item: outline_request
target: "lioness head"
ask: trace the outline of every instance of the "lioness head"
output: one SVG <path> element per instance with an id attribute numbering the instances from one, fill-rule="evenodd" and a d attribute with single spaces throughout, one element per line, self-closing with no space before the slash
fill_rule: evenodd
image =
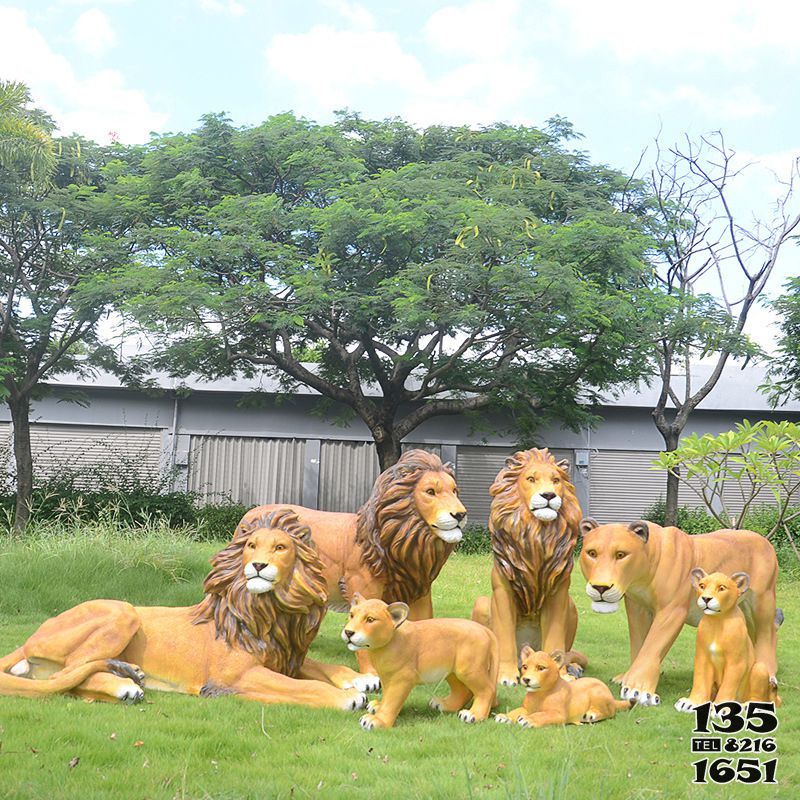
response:
<path id="1" fill-rule="evenodd" d="M 434 534 L 446 542 L 451 544 L 459 542 L 463 536 L 462 528 L 466 521 L 466 510 L 459 498 L 459 492 L 454 477 L 447 471 L 427 470 L 420 475 L 414 488 L 414 501 L 421 518 Z"/>
<path id="2" fill-rule="evenodd" d="M 580 528 L 584 538 L 580 558 L 581 569 L 587 581 L 586 592 L 592 601 L 592 610 L 599 613 L 611 613 L 617 611 L 620 601 L 631 584 L 648 574 L 650 566 L 647 548 L 650 529 L 649 523 L 639 520 L 628 525 L 618 524 L 599 525 L 594 519 L 586 518 L 581 521 Z"/>
<path id="3" fill-rule="evenodd" d="M 564 656 L 563 652 L 559 651 L 549 654 L 543 651 L 534 651 L 530 645 L 523 645 L 520 654 L 520 681 L 527 691 L 531 692 L 550 689 L 559 679 Z"/>
<path id="4" fill-rule="evenodd" d="M 719 572 L 708 574 L 700 567 L 692 570 L 690 574 L 693 585 L 698 593 L 697 606 L 707 615 L 714 615 L 727 612 L 737 604 L 741 596 L 749 587 L 750 580 L 748 573 L 738 572 L 729 576 Z"/>
<path id="5" fill-rule="evenodd" d="M 260 527 L 251 532 L 242 550 L 242 567 L 248 591 L 254 594 L 261 594 L 271 591 L 276 585 L 284 583 L 291 575 L 297 556 L 294 540 L 290 534 L 280 529 Z"/>
<path id="6" fill-rule="evenodd" d="M 351 602 L 349 617 L 340 637 L 351 651 L 381 648 L 390 642 L 396 629 L 408 618 L 409 606 L 402 602 L 386 603 L 379 599 L 366 599 L 356 592 Z"/>

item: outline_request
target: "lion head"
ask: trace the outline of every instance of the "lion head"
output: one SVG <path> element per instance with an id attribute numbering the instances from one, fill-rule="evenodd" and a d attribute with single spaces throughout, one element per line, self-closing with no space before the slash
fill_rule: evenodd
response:
<path id="1" fill-rule="evenodd" d="M 217 638 L 223 638 L 231 648 L 240 648 L 264 659 L 265 665 L 287 675 L 296 676 L 323 619 L 327 598 L 323 566 L 312 541 L 310 528 L 300 523 L 295 512 L 289 509 L 281 509 L 238 526 L 230 543 L 211 559 L 212 569 L 204 583 L 205 598 L 200 604 L 194 619 L 195 625 L 213 621 Z"/>
<path id="2" fill-rule="evenodd" d="M 358 512 L 356 542 L 362 549 L 364 561 L 372 573 L 385 582 L 384 600 L 410 602 L 427 594 L 433 581 L 438 575 L 447 558 L 461 539 L 467 512 L 460 500 L 452 467 L 443 463 L 437 455 L 423 450 L 411 450 L 404 453 L 397 463 L 383 472 L 376 481 L 371 496 Z"/>
<path id="3" fill-rule="evenodd" d="M 496 565 L 509 582 L 514 593 L 519 613 L 526 616 L 539 610 L 545 597 L 552 593 L 556 585 L 570 574 L 573 565 L 572 556 L 577 539 L 581 514 L 574 488 L 569 479 L 567 461 L 557 462 L 548 450 L 536 448 L 516 453 L 507 459 L 505 467 L 500 471 L 490 489 L 492 500 L 489 525 Z"/>

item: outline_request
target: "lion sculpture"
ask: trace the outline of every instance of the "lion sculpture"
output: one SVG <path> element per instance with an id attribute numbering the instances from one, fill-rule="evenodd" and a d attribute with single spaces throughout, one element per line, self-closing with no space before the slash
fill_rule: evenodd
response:
<path id="1" fill-rule="evenodd" d="M 584 537 L 580 562 L 593 612 L 614 613 L 624 598 L 629 631 L 631 664 L 625 672 L 616 676 L 612 681 L 622 684 L 621 697 L 644 706 L 661 704 L 657 689 L 663 661 L 684 625 L 697 626 L 702 616 L 692 584 L 691 572 L 696 566 L 711 572 L 731 573 L 745 571 L 750 575 L 749 590 L 743 594 L 740 603 L 754 647 L 756 660 L 766 665 L 772 683 L 776 685 L 777 660 L 776 587 L 778 564 L 775 552 L 769 541 L 756 532 L 725 529 L 702 535 L 689 535 L 675 527 L 663 527 L 641 519 L 630 524 L 600 524 L 591 517 L 580 522 Z"/>
<path id="2" fill-rule="evenodd" d="M 282 509 L 239 526 L 230 544 L 212 558 L 212 569 L 204 582 L 205 598 L 192 607 L 137 607 L 118 600 L 95 600 L 82 603 L 45 622 L 20 648 L 0 660 L 0 694 L 38 696 L 65 690 L 88 699 L 138 702 L 147 688 L 197 695 L 233 694 L 264 703 L 288 703 L 353 710 L 366 704 L 366 697 L 352 685 L 358 674 L 348 668 L 321 664 L 305 657 L 322 621 L 327 598 L 322 566 L 307 528 L 290 509 Z"/>
<path id="3" fill-rule="evenodd" d="M 432 618 L 431 585 L 460 540 L 466 519 L 466 510 L 459 499 L 453 469 L 436 455 L 423 450 L 411 450 L 404 453 L 397 463 L 380 474 L 366 503 L 355 513 L 324 512 L 299 506 L 290 506 L 302 523 L 311 526 L 314 541 L 324 565 L 330 609 L 346 613 L 356 592 L 366 598 L 377 598 L 389 602 L 406 602 L 410 608 L 410 620 Z M 366 652 L 357 654 L 364 677 L 357 685 L 365 691 L 377 688 L 377 679 L 371 670 Z M 273 504 L 253 508 L 242 519 L 240 526 L 250 524 L 251 520 L 278 507 Z"/>
<path id="4" fill-rule="evenodd" d="M 581 513 L 574 488 L 569 479 L 567 461 L 557 462 L 548 450 L 536 448 L 516 453 L 509 457 L 490 488 L 492 500 L 489 524 L 494 561 L 492 573 L 492 597 L 478 597 L 473 610 L 473 618 L 491 627 L 498 639 L 500 650 L 499 683 L 508 686 L 516 684 L 519 678 L 517 655 L 522 644 L 530 641 L 536 649 L 565 651 L 567 663 L 579 673 L 588 662 L 583 655 L 571 650 L 577 630 L 577 610 L 569 595 L 570 578 Z"/>

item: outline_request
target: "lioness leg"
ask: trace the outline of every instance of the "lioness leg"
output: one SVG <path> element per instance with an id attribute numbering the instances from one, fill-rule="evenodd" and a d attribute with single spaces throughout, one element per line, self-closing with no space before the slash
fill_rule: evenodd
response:
<path id="1" fill-rule="evenodd" d="M 777 671 L 777 658 L 776 654 L 777 642 L 777 628 L 775 620 L 776 612 L 776 604 L 774 595 L 768 591 L 761 596 L 757 598 L 753 615 L 755 632 L 754 643 L 755 660 L 764 664 L 767 668 L 771 678 L 775 678 Z"/>
<path id="2" fill-rule="evenodd" d="M 462 709 L 472 696 L 472 692 L 453 674 L 449 674 L 446 679 L 450 689 L 449 695 L 442 697 L 433 697 L 429 703 L 432 708 L 444 712 L 453 713 Z"/>
<path id="3" fill-rule="evenodd" d="M 491 627 L 491 599 L 487 596 L 479 596 L 474 603 L 471 619 L 487 627 Z"/>
<path id="4" fill-rule="evenodd" d="M 317 707 L 325 707 L 346 710 L 354 710 L 366 706 L 367 699 L 364 694 L 355 690 L 342 690 L 322 681 L 295 679 L 259 666 L 250 668 L 235 681 L 230 688 L 244 698 L 267 704 L 280 703 L 287 703 Z"/>

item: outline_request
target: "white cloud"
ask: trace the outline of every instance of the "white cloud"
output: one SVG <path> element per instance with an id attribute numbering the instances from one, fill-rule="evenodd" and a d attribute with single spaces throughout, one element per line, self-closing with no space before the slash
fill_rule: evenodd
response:
<path id="1" fill-rule="evenodd" d="M 369 10 L 359 3 L 346 0 L 323 0 L 323 5 L 329 8 L 338 14 L 353 28 L 370 30 L 376 27 L 376 20 L 374 15 Z"/>
<path id="2" fill-rule="evenodd" d="M 36 104 L 46 109 L 57 121 L 62 132 L 69 133 L 74 131 L 101 142 L 109 141 L 111 131 L 116 133 L 122 142 L 137 142 L 146 140 L 150 131 L 163 129 L 168 115 L 152 110 L 143 91 L 128 87 L 122 74 L 115 70 L 102 70 L 85 77 L 77 76 L 70 62 L 63 56 L 53 50 L 40 32 L 30 25 L 24 12 L 17 9 L 0 6 L 0 29 L 4 34 L 3 46 L 0 50 L 0 73 L 4 78 L 24 81 L 30 88 Z"/>
<path id="3" fill-rule="evenodd" d="M 784 0 L 761 0 L 757 3 L 747 0 L 673 0 L 669 3 L 642 2 L 638 0 L 615 0 L 611 2 L 587 2 L 583 0 L 553 0 L 554 11 L 563 17 L 569 30 L 564 37 L 583 49 L 610 48 L 620 60 L 644 59 L 657 61 L 688 54 L 703 58 L 720 57 L 744 67 L 747 55 L 758 49 L 777 48 L 789 54 L 797 52 L 797 32 L 800 27 L 800 4 L 788 3 Z"/>
<path id="4" fill-rule="evenodd" d="M 327 5 L 338 10 L 351 25 L 349 29 L 317 24 L 304 34 L 276 34 L 266 46 L 265 55 L 270 77 L 278 77 L 295 88 L 300 112 L 324 116 L 345 105 L 375 116 L 400 114 L 415 124 L 487 124 L 504 119 L 529 117 L 526 99 L 541 88 L 540 71 L 536 62 L 515 46 L 519 35 L 515 17 L 517 0 L 498 0 L 494 5 L 478 0 L 461 7 L 448 6 L 432 14 L 422 32 L 430 48 L 458 59 L 456 65 L 433 73 L 420 58 L 406 50 L 396 32 L 374 30 L 375 20 L 360 13 L 357 4 L 333 1 Z M 486 38 L 499 43 L 485 46 L 479 36 L 488 29 Z"/>
<path id="5" fill-rule="evenodd" d="M 97 8 L 92 8 L 82 13 L 78 18 L 72 29 L 73 38 L 82 50 L 96 56 L 103 55 L 114 47 L 117 42 L 116 34 L 106 14 Z"/>
<path id="6" fill-rule="evenodd" d="M 200 8 L 204 11 L 211 13 L 223 14 L 232 16 L 239 17 L 245 14 L 247 10 L 243 4 L 237 0 L 200 0 Z"/>
<path id="7" fill-rule="evenodd" d="M 767 116 L 773 112 L 774 108 L 763 101 L 750 86 L 738 86 L 712 93 L 693 85 L 680 85 L 668 91 L 651 90 L 643 101 L 643 106 L 649 110 L 661 111 L 675 106 L 700 111 L 712 126 L 718 126 L 721 122 Z"/>

